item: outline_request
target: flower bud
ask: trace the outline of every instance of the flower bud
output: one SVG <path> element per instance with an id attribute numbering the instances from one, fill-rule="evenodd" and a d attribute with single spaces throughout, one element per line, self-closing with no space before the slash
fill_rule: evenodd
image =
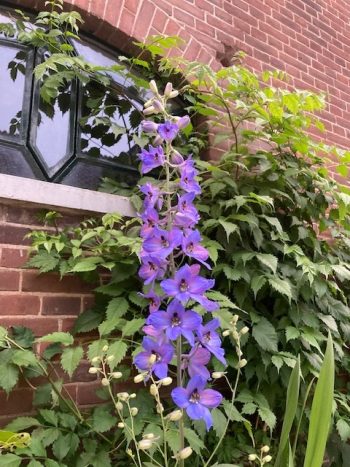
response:
<path id="1" fill-rule="evenodd" d="M 149 439 L 142 439 L 138 444 L 139 449 L 144 450 L 150 449 L 152 447 L 153 441 Z"/>
<path id="2" fill-rule="evenodd" d="M 109 380 L 106 378 L 102 378 L 101 383 L 103 386 L 109 386 L 110 384 Z"/>
<path id="3" fill-rule="evenodd" d="M 154 101 L 153 105 L 157 113 L 158 112 L 162 112 L 164 111 L 164 107 L 162 103 L 158 100 L 154 100 Z"/>
<path id="4" fill-rule="evenodd" d="M 248 460 L 250 461 L 254 461 L 259 457 L 255 454 L 251 454 L 248 456 Z"/>
<path id="5" fill-rule="evenodd" d="M 163 143 L 163 139 L 158 135 L 157 135 L 154 140 L 153 142 L 153 146 L 158 146 L 162 144 Z"/>
<path id="6" fill-rule="evenodd" d="M 213 379 L 219 379 L 223 377 L 226 373 L 227 372 L 222 372 L 223 371 L 219 372 L 213 372 L 211 376 L 212 376 Z"/>
<path id="7" fill-rule="evenodd" d="M 176 90 L 172 90 L 174 91 L 170 92 L 168 98 L 174 98 L 178 96 L 179 94 L 180 93 Z"/>
<path id="8" fill-rule="evenodd" d="M 177 125 L 179 129 L 183 129 L 183 128 L 187 127 L 190 122 L 190 117 L 188 115 L 184 115 L 186 116 L 181 117 L 177 120 L 176 125 Z"/>
<path id="9" fill-rule="evenodd" d="M 99 372 L 99 368 L 94 367 L 90 367 L 88 371 L 90 374 L 97 374 Z"/>
<path id="10" fill-rule="evenodd" d="M 236 330 L 233 330 L 232 332 L 232 336 L 234 340 L 238 341 L 239 339 L 239 335 Z"/>
<path id="11" fill-rule="evenodd" d="M 109 375 L 113 378 L 115 379 L 119 379 L 124 375 L 120 372 L 113 372 Z"/>
<path id="12" fill-rule="evenodd" d="M 164 378 L 159 381 L 162 386 L 169 386 L 173 381 L 171 377 L 166 377 Z"/>
<path id="13" fill-rule="evenodd" d="M 133 458 L 134 456 L 134 455 L 131 449 L 127 449 L 126 451 L 127 455 Z"/>
<path id="14" fill-rule="evenodd" d="M 151 384 L 150 389 L 150 393 L 152 396 L 156 396 L 158 393 L 158 389 L 156 385 L 155 384 Z"/>
<path id="15" fill-rule="evenodd" d="M 246 326 L 244 327 L 240 330 L 240 334 L 243 335 L 247 334 L 249 332 L 249 328 Z"/>
<path id="16" fill-rule="evenodd" d="M 153 115 L 151 114 L 155 113 L 155 109 L 153 105 L 143 110 L 143 114 L 147 116 L 148 115 Z"/>
<path id="17" fill-rule="evenodd" d="M 137 393 L 134 393 L 130 394 L 129 398 L 131 399 L 135 399 L 137 397 L 136 394 Z"/>
<path id="18" fill-rule="evenodd" d="M 238 315 L 234 315 L 231 320 L 231 322 L 234 326 L 238 321 L 239 317 Z"/>
<path id="19" fill-rule="evenodd" d="M 120 392 L 122 393 L 117 393 L 117 397 L 122 401 L 127 401 L 129 398 L 129 394 L 126 392 Z"/>
<path id="20" fill-rule="evenodd" d="M 153 80 L 151 80 L 149 84 L 150 89 L 154 94 L 158 94 L 158 90 L 156 82 Z"/>
<path id="21" fill-rule="evenodd" d="M 148 433 L 142 436 L 144 437 L 142 438 L 152 440 L 155 438 L 155 435 L 152 433 Z"/>
<path id="22" fill-rule="evenodd" d="M 165 417 L 171 421 L 179 421 L 182 417 L 183 415 L 181 410 L 175 410 L 171 412 Z"/>
<path id="23" fill-rule="evenodd" d="M 268 445 L 264 445 L 261 449 L 261 452 L 266 453 L 268 453 L 270 451 L 270 447 Z"/>
<path id="24" fill-rule="evenodd" d="M 247 364 L 247 360 L 245 359 L 243 359 L 239 361 L 238 367 L 241 368 L 245 367 Z"/>
<path id="25" fill-rule="evenodd" d="M 273 456 L 269 455 L 262 458 L 262 460 L 263 464 L 271 462 L 272 458 L 272 457 Z"/>
<path id="26" fill-rule="evenodd" d="M 145 120 L 141 122 L 141 125 L 142 131 L 147 133 L 156 132 L 158 128 L 158 124 L 154 122 L 146 120 Z"/>
<path id="27" fill-rule="evenodd" d="M 122 411 L 123 409 L 123 404 L 119 401 L 117 402 L 116 402 L 115 406 L 118 411 Z"/>
<path id="28" fill-rule="evenodd" d="M 171 156 L 171 163 L 177 165 L 183 164 L 184 160 L 182 156 L 178 151 L 174 150 L 173 149 Z"/>
<path id="29" fill-rule="evenodd" d="M 108 345 L 104 345 L 102 349 L 103 352 L 107 352 L 109 347 Z"/>
<path id="30" fill-rule="evenodd" d="M 117 425 L 118 428 L 124 428 L 125 426 L 126 425 L 122 422 L 119 422 Z"/>
<path id="31" fill-rule="evenodd" d="M 115 356 L 113 355 L 109 355 L 111 356 L 108 356 L 106 360 L 108 361 L 106 362 L 112 362 L 115 358 Z"/>
<path id="32" fill-rule="evenodd" d="M 130 412 L 132 416 L 136 416 L 138 413 L 138 408 L 136 407 L 132 407 L 130 410 Z"/>
<path id="33" fill-rule="evenodd" d="M 144 108 L 146 108 L 150 107 L 153 103 L 154 98 L 152 98 L 150 99 L 144 103 Z"/>
<path id="34" fill-rule="evenodd" d="M 236 348 L 236 352 L 239 358 L 240 357 L 244 354 L 243 353 L 242 350 L 240 348 Z"/>
<path id="35" fill-rule="evenodd" d="M 168 97 L 173 90 L 173 86 L 171 82 L 168 82 L 165 87 L 164 94 L 164 96 Z"/>
<path id="36" fill-rule="evenodd" d="M 134 377 L 134 381 L 135 383 L 139 383 L 143 381 L 144 381 L 145 375 L 143 374 L 139 374 Z"/>
<path id="37" fill-rule="evenodd" d="M 96 363 L 100 361 L 100 357 L 98 356 L 94 357 L 91 361 L 92 363 Z"/>
<path id="38" fill-rule="evenodd" d="M 224 330 L 222 334 L 224 338 L 225 337 L 226 337 L 230 335 L 231 333 L 231 331 L 229 330 L 225 330 L 225 332 Z"/>
<path id="39" fill-rule="evenodd" d="M 181 459 L 185 459 L 191 456 L 191 455 L 193 451 L 191 447 L 187 447 L 178 452 L 178 458 Z"/>
<path id="40" fill-rule="evenodd" d="M 164 406 L 160 403 L 158 403 L 157 406 L 156 410 L 158 414 L 159 414 L 163 413 L 164 409 Z"/>

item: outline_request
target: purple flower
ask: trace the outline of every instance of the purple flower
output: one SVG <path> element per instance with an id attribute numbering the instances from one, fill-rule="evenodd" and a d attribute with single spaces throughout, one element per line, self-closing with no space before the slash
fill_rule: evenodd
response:
<path id="1" fill-rule="evenodd" d="M 187 115 L 184 116 L 177 119 L 176 124 L 180 130 L 186 127 L 190 122 L 190 117 Z"/>
<path id="2" fill-rule="evenodd" d="M 210 373 L 206 367 L 210 360 L 211 355 L 209 351 L 205 348 L 196 346 L 192 349 L 189 354 L 183 355 L 182 360 L 182 369 L 187 369 L 190 377 L 197 375 L 201 376 L 202 378 L 206 380 L 210 378 Z"/>
<path id="3" fill-rule="evenodd" d="M 144 337 L 143 340 L 142 345 L 145 350 L 134 357 L 134 363 L 140 370 L 154 372 L 157 377 L 161 379 L 166 377 L 168 372 L 168 365 L 173 357 L 174 351 L 173 346 L 169 344 L 164 343 L 160 344 L 154 341 L 148 337 Z"/>
<path id="4" fill-rule="evenodd" d="M 223 348 L 221 348 L 221 340 L 216 330 L 220 325 L 219 319 L 215 318 L 203 326 L 200 326 L 198 332 L 198 339 L 201 344 L 206 348 L 222 363 L 226 366 L 226 361 L 224 357 L 225 352 Z"/>
<path id="5" fill-rule="evenodd" d="M 178 204 L 177 206 L 178 212 L 192 219 L 195 224 L 199 221 L 200 217 L 197 210 L 193 204 L 193 201 L 195 197 L 195 193 L 187 193 L 178 197 Z"/>
<path id="6" fill-rule="evenodd" d="M 192 167 L 186 166 L 188 167 L 181 168 L 181 175 L 179 185 L 184 191 L 193 193 L 197 195 L 201 193 L 201 189 L 199 184 L 195 179 L 195 178 L 197 174 L 197 170 Z"/>
<path id="7" fill-rule="evenodd" d="M 209 255 L 208 251 L 204 247 L 200 245 L 201 239 L 200 234 L 198 230 L 193 230 L 188 236 L 183 238 L 182 245 L 182 249 L 184 253 L 188 256 L 193 258 L 199 261 L 209 269 L 211 269 L 209 265 L 205 261 L 208 259 Z"/>
<path id="8" fill-rule="evenodd" d="M 145 285 L 149 284 L 153 282 L 157 279 L 163 278 L 166 271 L 166 262 L 158 257 L 153 255 L 151 255 L 142 257 L 142 264 L 139 270 L 139 275 L 144 281 Z"/>
<path id="9" fill-rule="evenodd" d="M 199 271 L 199 267 L 196 267 L 185 265 L 176 272 L 174 278 L 163 280 L 160 284 L 165 293 L 169 296 L 175 297 L 183 303 L 186 303 L 189 299 L 193 299 L 202 305 L 206 309 L 211 312 L 219 306 L 214 302 L 212 302 L 205 297 L 204 294 L 208 289 L 212 288 L 215 282 L 213 279 L 206 279 L 203 277 L 198 275 Z"/>
<path id="10" fill-rule="evenodd" d="M 153 230 L 153 228 L 159 224 L 159 216 L 157 211 L 152 207 L 149 207 L 142 213 L 141 218 L 143 222 L 140 233 L 142 237 L 145 237 L 149 235 Z"/>
<path id="11" fill-rule="evenodd" d="M 152 121 L 147 120 L 143 120 L 141 123 L 141 125 L 142 131 L 147 133 L 156 132 L 158 128 L 158 124 Z"/>
<path id="12" fill-rule="evenodd" d="M 188 383 L 187 388 L 183 388 L 179 387 L 174 389 L 171 393 L 172 398 L 178 407 L 185 409 L 187 414 L 191 419 L 196 420 L 202 419 L 205 421 L 207 430 L 209 430 L 213 423 L 211 414 L 209 410 L 218 407 L 222 400 L 222 395 L 217 391 L 210 389 L 204 389 L 206 384 L 206 380 L 197 375 L 192 377 Z"/>
<path id="13" fill-rule="evenodd" d="M 157 228 L 154 228 L 151 234 L 144 240 L 143 245 L 143 251 L 147 254 L 151 253 L 161 258 L 165 258 L 176 248 L 181 244 L 183 234 L 179 229 L 175 228 L 169 231 Z"/>
<path id="14" fill-rule="evenodd" d="M 193 347 L 194 341 L 193 331 L 198 329 L 203 319 L 194 311 L 186 311 L 182 305 L 178 300 L 174 299 L 168 306 L 166 311 L 158 311 L 151 314 L 146 322 L 156 328 L 165 330 L 166 336 L 171 340 L 176 340 L 181 335 L 183 335 Z"/>
<path id="15" fill-rule="evenodd" d="M 162 146 L 152 147 L 154 146 L 149 146 L 149 150 L 144 149 L 143 148 L 139 154 L 139 158 L 142 162 L 141 173 L 143 174 L 148 172 L 155 168 L 163 165 L 165 160 L 164 152 Z"/>
<path id="16" fill-rule="evenodd" d="M 169 121 L 166 122 L 158 126 L 158 133 L 160 137 L 166 141 L 171 141 L 177 136 L 179 129 L 177 125 Z"/>
<path id="17" fill-rule="evenodd" d="M 148 182 L 143 185 L 139 187 L 141 192 L 145 195 L 144 204 L 146 208 L 150 207 L 154 207 L 156 204 L 158 209 L 161 209 L 163 203 L 162 196 L 160 189 L 157 187 Z"/>
<path id="18" fill-rule="evenodd" d="M 160 307 L 161 299 L 153 290 L 151 290 L 146 294 L 139 294 L 150 301 L 149 304 L 149 309 L 150 313 L 155 312 L 153 311 L 158 311 L 159 307 Z"/>

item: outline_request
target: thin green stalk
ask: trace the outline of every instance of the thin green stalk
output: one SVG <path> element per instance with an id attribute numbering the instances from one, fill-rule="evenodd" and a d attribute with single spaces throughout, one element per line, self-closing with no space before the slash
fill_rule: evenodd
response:
<path id="1" fill-rule="evenodd" d="M 301 425 L 302 420 L 306 405 L 308 397 L 315 379 L 315 377 L 314 377 L 309 384 L 306 391 L 299 419 L 295 436 L 293 444 L 292 455 L 294 460 L 296 459 L 295 458 L 297 443 Z"/>

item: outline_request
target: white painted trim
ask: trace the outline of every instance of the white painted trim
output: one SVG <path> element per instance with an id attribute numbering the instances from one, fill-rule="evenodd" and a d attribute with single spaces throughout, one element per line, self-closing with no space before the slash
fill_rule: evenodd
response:
<path id="1" fill-rule="evenodd" d="M 43 207 L 60 208 L 64 208 L 97 213 L 110 213 L 115 212 L 125 216 L 135 216 L 135 211 L 127 197 L 110 194 L 79 188 L 40 181 L 10 175 L 0 174 L 0 200 L 5 201 L 11 200 L 39 204 Z"/>

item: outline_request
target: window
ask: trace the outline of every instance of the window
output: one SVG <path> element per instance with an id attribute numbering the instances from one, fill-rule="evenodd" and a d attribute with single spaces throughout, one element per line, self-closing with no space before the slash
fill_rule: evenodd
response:
<path id="1" fill-rule="evenodd" d="M 141 111 L 146 95 L 140 95 L 130 78 L 126 79 L 122 72 L 111 73 L 113 87 L 108 89 L 98 84 L 90 83 L 84 86 L 80 83 L 73 83 L 61 89 L 57 99 L 50 106 L 41 99 L 38 84 L 33 78 L 33 68 L 44 59 L 47 52 L 22 45 L 12 38 L 0 36 L 0 173 L 91 189 L 97 189 L 103 177 L 109 177 L 130 183 L 137 179 L 136 154 L 138 149 L 133 140 L 132 136 L 139 133 L 139 125 L 142 117 Z M 106 48 L 87 39 L 72 42 L 77 55 L 82 55 L 90 62 L 102 65 L 116 64 L 116 54 Z M 96 100 L 102 104 L 100 114 L 92 116 L 90 105 L 91 100 Z M 0 10 L 0 23 L 12 21 L 6 10 Z M 112 116 L 117 125 L 111 128 L 105 124 L 104 119 L 107 115 Z"/>

